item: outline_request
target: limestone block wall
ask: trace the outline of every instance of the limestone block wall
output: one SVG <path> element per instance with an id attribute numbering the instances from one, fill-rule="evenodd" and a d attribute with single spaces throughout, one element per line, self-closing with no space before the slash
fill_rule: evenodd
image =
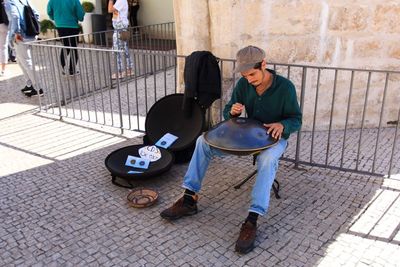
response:
<path id="1" fill-rule="evenodd" d="M 196 50 L 208 50 L 218 57 L 222 58 L 233 59 L 238 49 L 249 44 L 260 46 L 266 50 L 269 62 L 366 69 L 400 70 L 400 0 L 283 0 L 278 1 L 266 0 L 174 0 L 174 13 L 176 26 L 178 55 L 187 55 Z M 332 121 L 334 127 L 343 127 L 346 117 L 342 113 L 347 112 L 350 76 L 350 72 L 345 72 L 338 75 L 334 109 L 332 110 L 332 100 L 334 72 L 328 72 L 320 77 L 320 101 L 326 104 L 320 106 L 317 112 L 320 119 L 320 127 L 327 127 L 331 113 L 341 118 Z M 369 107 L 382 105 L 385 75 L 373 75 L 368 97 L 365 102 L 366 87 L 368 75 L 360 75 L 354 79 L 354 95 L 351 100 L 351 112 L 349 120 L 354 123 L 354 127 L 359 127 L 360 115 L 365 104 Z M 384 122 L 397 120 L 400 100 L 399 75 L 391 75 L 385 105 Z M 316 86 L 314 73 L 309 76 L 305 94 L 306 99 L 304 107 L 305 127 L 310 127 L 313 118 Z M 226 63 L 223 69 L 225 98 L 228 98 L 235 78 L 231 72 L 232 66 Z M 380 121 L 375 112 L 369 108 L 366 112 L 367 125 L 374 127 Z M 184 91 L 181 62 L 178 80 L 179 90 Z M 292 75 L 292 79 L 299 79 Z"/>

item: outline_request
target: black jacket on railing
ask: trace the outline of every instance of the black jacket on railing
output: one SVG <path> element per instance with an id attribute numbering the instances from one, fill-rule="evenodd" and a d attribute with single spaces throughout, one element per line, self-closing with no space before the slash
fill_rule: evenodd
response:
<path id="1" fill-rule="evenodd" d="M 185 58 L 184 76 L 185 88 L 183 106 L 183 110 L 187 116 L 191 116 L 191 111 L 192 101 L 197 100 L 203 109 L 207 109 L 217 99 L 221 97 L 221 76 L 217 58 L 209 51 L 196 51 Z"/>

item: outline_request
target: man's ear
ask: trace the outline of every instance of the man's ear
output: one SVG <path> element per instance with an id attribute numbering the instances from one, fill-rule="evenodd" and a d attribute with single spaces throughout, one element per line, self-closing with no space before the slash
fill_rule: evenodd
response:
<path id="1" fill-rule="evenodd" d="M 266 61 L 267 60 L 263 59 L 261 66 L 262 69 L 266 69 L 267 65 Z"/>

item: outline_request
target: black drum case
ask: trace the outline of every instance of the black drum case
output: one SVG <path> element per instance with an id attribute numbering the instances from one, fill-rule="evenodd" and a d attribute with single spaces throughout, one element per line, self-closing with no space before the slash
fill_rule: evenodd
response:
<path id="1" fill-rule="evenodd" d="M 201 134 L 204 129 L 205 121 L 205 112 L 195 101 L 189 116 L 183 112 L 182 107 L 184 96 L 183 94 L 174 94 L 163 97 L 152 106 L 147 114 L 145 124 L 146 134 L 143 139 L 143 144 L 128 146 L 117 150 L 109 154 L 105 160 L 105 165 L 110 172 L 112 177 L 112 183 L 119 186 L 132 188 L 132 180 L 147 178 L 157 176 L 169 170 L 174 163 L 180 163 L 189 161 L 194 150 L 197 137 Z M 130 167 L 124 166 L 128 155 L 139 157 L 138 150 L 145 146 L 154 144 L 167 133 L 173 134 L 179 138 L 167 149 L 159 148 L 161 152 L 161 158 L 157 161 L 150 163 L 149 168 L 140 173 L 129 174 Z M 117 182 L 117 177 L 124 179 L 127 185 Z"/>

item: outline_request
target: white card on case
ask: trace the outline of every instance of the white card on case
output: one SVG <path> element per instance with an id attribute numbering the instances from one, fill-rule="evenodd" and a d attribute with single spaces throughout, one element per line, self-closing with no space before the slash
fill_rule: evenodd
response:
<path id="1" fill-rule="evenodd" d="M 159 139 L 155 145 L 166 149 L 173 143 L 178 139 L 178 137 L 169 133 L 166 133 L 163 137 Z"/>
<path id="2" fill-rule="evenodd" d="M 150 162 L 149 160 L 138 157 L 133 156 L 129 155 L 128 156 L 125 165 L 128 166 L 137 168 L 146 169 L 148 168 Z"/>
<path id="3" fill-rule="evenodd" d="M 144 146 L 138 150 L 138 152 L 141 158 L 147 159 L 151 161 L 149 162 L 153 162 L 159 160 L 161 157 L 161 153 L 160 149 L 156 146 Z"/>

